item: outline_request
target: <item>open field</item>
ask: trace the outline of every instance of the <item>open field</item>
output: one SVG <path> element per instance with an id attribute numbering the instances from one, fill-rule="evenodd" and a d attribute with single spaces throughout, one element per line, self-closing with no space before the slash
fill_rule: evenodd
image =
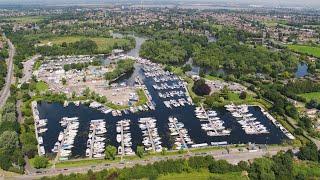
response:
<path id="1" fill-rule="evenodd" d="M 68 43 L 72 43 L 78 41 L 79 41 L 82 39 L 89 39 L 95 42 L 98 46 L 98 51 L 100 52 L 111 51 L 116 43 L 120 44 L 125 43 L 129 43 L 129 41 L 125 39 L 119 39 L 100 37 L 94 37 L 76 36 L 59 36 L 61 37 L 56 37 L 48 39 L 43 40 L 40 44 L 47 44 L 49 43 L 61 45 L 64 42 Z"/>
<path id="2" fill-rule="evenodd" d="M 320 92 L 311 92 L 313 93 L 309 93 L 299 94 L 299 96 L 306 98 L 307 101 L 310 101 L 312 99 L 319 101 L 320 101 Z"/>
<path id="3" fill-rule="evenodd" d="M 5 20 L 9 20 L 14 21 L 20 23 L 35 23 L 40 21 L 44 19 L 44 16 L 22 16 L 20 17 L 15 17 L 5 18 Z"/>
<path id="4" fill-rule="evenodd" d="M 210 178 L 212 179 L 227 180 L 245 180 L 249 178 L 242 176 L 240 172 L 231 173 L 219 174 L 215 173 L 211 173 L 207 171 L 204 170 L 199 172 L 183 173 L 179 173 L 181 174 L 176 173 L 172 173 L 165 175 L 160 176 L 158 179 L 159 180 L 172 180 L 193 179 L 202 180 L 206 180 Z"/>
<path id="5" fill-rule="evenodd" d="M 287 21 L 285 20 L 266 20 L 262 22 L 264 23 L 264 24 L 269 27 L 274 27 L 278 25 L 278 24 L 285 25 L 287 24 Z"/>
<path id="6" fill-rule="evenodd" d="M 320 58 L 320 47 L 314 47 L 306 45 L 288 45 L 288 47 L 289 49 L 298 53 L 302 53 L 314 56 Z"/>
<path id="7" fill-rule="evenodd" d="M 48 90 L 49 86 L 44 82 L 42 81 L 38 81 L 40 82 L 37 82 L 36 86 L 36 90 L 39 92 L 43 92 Z"/>

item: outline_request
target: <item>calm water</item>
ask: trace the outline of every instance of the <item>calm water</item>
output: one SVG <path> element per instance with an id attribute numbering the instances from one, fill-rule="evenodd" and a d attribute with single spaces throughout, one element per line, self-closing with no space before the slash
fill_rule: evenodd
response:
<path id="1" fill-rule="evenodd" d="M 169 116 L 173 116 L 177 117 L 179 121 L 184 123 L 189 132 L 191 139 L 196 143 L 207 143 L 221 141 L 226 141 L 230 144 L 245 143 L 251 142 L 261 144 L 279 144 L 286 136 L 264 116 L 258 107 L 250 107 L 249 109 L 252 114 L 260 120 L 262 124 L 266 126 L 271 133 L 259 135 L 248 135 L 243 131 L 241 127 L 231 115 L 230 113 L 223 109 L 217 109 L 218 115 L 225 123 L 226 128 L 232 129 L 231 136 L 215 137 L 207 136 L 206 132 L 201 129 L 201 123 L 195 116 L 194 109 L 195 107 L 190 105 L 182 107 L 170 109 L 165 107 L 163 100 L 158 95 L 158 91 L 154 90 L 152 86 L 155 82 L 150 78 L 145 78 L 142 76 L 140 67 L 136 69 L 132 76 L 140 75 L 145 83 L 156 105 L 156 110 L 152 111 L 144 112 L 133 114 L 124 115 L 120 117 L 114 117 L 110 114 L 104 114 L 96 110 L 83 105 L 78 107 L 72 104 L 64 108 L 62 104 L 56 103 L 50 103 L 42 102 L 37 105 L 40 113 L 40 118 L 48 118 L 48 131 L 43 135 L 46 152 L 50 152 L 58 138 L 58 134 L 63 129 L 60 127 L 59 120 L 63 117 L 79 117 L 80 126 L 78 134 L 75 140 L 75 146 L 72 150 L 73 157 L 81 157 L 85 156 L 86 142 L 88 138 L 89 126 L 90 120 L 95 119 L 105 119 L 106 121 L 107 132 L 106 137 L 106 145 L 110 144 L 116 146 L 120 145 L 116 141 L 116 122 L 123 119 L 131 119 L 131 125 L 130 129 L 132 136 L 133 149 L 135 150 L 137 145 L 142 145 L 142 133 L 138 125 L 139 118 L 144 117 L 155 117 L 157 120 L 157 125 L 159 133 L 162 139 L 163 145 L 165 147 L 171 148 L 173 144 L 173 140 L 170 136 L 168 124 L 168 120 Z M 166 91 L 165 89 L 160 92 Z"/>
<path id="2" fill-rule="evenodd" d="M 298 78 L 303 77 L 307 75 L 308 75 L 308 67 L 306 63 L 300 63 L 298 66 L 297 71 L 295 73 L 295 77 Z"/>
<path id="3" fill-rule="evenodd" d="M 127 52 L 127 55 L 135 57 L 139 57 L 139 53 L 141 46 L 147 39 L 148 38 L 140 37 L 136 36 L 132 34 L 133 35 L 127 35 L 132 37 L 135 38 L 136 44 L 135 48 L 134 48 L 131 50 Z M 125 36 L 119 33 L 112 33 L 112 36 L 115 38 L 122 38 Z"/>

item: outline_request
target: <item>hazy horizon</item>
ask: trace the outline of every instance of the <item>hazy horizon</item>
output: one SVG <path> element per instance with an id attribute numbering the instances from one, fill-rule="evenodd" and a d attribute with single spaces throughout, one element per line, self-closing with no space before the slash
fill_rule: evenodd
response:
<path id="1" fill-rule="evenodd" d="M 191 3 L 209 3 L 225 5 L 252 5 L 271 6 L 276 7 L 280 6 L 295 7 L 299 7 L 320 8 L 320 0 L 307 0 L 303 1 L 299 0 L 142 0 L 145 4 L 158 4 Z M 5 4 L 12 5 L 55 5 L 79 4 L 96 4 L 119 3 L 140 3 L 141 0 L 0 0 L 0 4 L 5 5 Z"/>

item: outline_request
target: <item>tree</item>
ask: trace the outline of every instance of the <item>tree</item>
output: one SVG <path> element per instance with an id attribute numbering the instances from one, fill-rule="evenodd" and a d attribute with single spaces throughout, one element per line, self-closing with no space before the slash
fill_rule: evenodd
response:
<path id="1" fill-rule="evenodd" d="M 165 148 L 163 148 L 161 152 L 161 155 L 166 155 L 167 153 L 167 149 Z"/>
<path id="2" fill-rule="evenodd" d="M 219 161 L 215 161 L 210 164 L 208 168 L 211 173 L 220 173 L 233 172 L 241 170 L 237 167 L 233 165 L 228 163 L 226 160 L 217 160 Z"/>
<path id="3" fill-rule="evenodd" d="M 191 65 L 189 64 L 187 64 L 182 67 L 183 72 L 191 71 L 192 69 Z"/>
<path id="4" fill-rule="evenodd" d="M 204 79 L 199 79 L 201 80 L 196 81 L 193 86 L 192 88 L 195 93 L 200 96 L 207 95 L 209 95 L 211 91 L 210 87 L 206 84 Z"/>
<path id="5" fill-rule="evenodd" d="M 247 92 L 243 91 L 242 91 L 239 96 L 240 99 L 246 99 L 247 97 Z"/>
<path id="6" fill-rule="evenodd" d="M 65 85 L 66 85 L 67 80 L 64 78 L 62 78 L 62 84 Z"/>
<path id="7" fill-rule="evenodd" d="M 312 142 L 310 142 L 305 145 L 306 146 L 300 147 L 300 150 L 298 154 L 298 158 L 302 160 L 318 161 L 318 155 L 317 146 Z"/>
<path id="8" fill-rule="evenodd" d="M 0 150 L 3 152 L 12 152 L 17 148 L 19 147 L 19 143 L 18 134 L 14 131 L 4 131 L 0 136 Z"/>
<path id="9" fill-rule="evenodd" d="M 274 161 L 273 169 L 276 179 L 293 179 L 293 173 L 292 175 L 293 167 L 293 156 L 292 152 L 289 151 L 285 153 L 284 152 L 280 152 L 276 155 L 272 157 L 273 163 Z"/>
<path id="10" fill-rule="evenodd" d="M 250 167 L 247 161 L 240 161 L 238 164 L 238 166 L 241 170 L 248 171 Z"/>
<path id="11" fill-rule="evenodd" d="M 137 156 L 141 158 L 143 157 L 144 153 L 144 147 L 142 146 L 137 146 Z"/>
<path id="12" fill-rule="evenodd" d="M 109 145 L 108 145 L 105 150 L 105 159 L 111 160 L 115 160 L 116 155 L 117 151 L 116 147 Z"/>
<path id="13" fill-rule="evenodd" d="M 273 165 L 273 161 L 271 159 L 267 158 L 257 158 L 259 159 L 255 159 L 255 160 L 251 166 L 249 170 L 249 178 L 251 179 L 268 180 L 275 180 L 275 175 L 272 169 Z"/>
<path id="14" fill-rule="evenodd" d="M 49 162 L 49 161 L 46 157 L 42 156 L 36 156 L 34 159 L 34 160 L 33 164 L 36 169 L 45 168 L 46 168 Z"/>

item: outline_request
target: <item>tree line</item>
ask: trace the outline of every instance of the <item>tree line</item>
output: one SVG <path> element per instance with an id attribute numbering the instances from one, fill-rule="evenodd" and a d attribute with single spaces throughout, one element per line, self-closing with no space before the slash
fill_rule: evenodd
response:
<path id="1" fill-rule="evenodd" d="M 278 77 L 278 75 L 287 72 L 292 72 L 297 68 L 298 59 L 291 53 L 289 51 L 273 52 L 261 46 L 252 46 L 245 43 L 247 36 L 240 32 L 230 29 L 224 29 L 217 35 L 218 39 L 217 42 L 211 42 L 208 46 L 196 49 L 193 55 L 194 62 L 198 65 L 207 69 L 217 70 L 221 68 L 225 70 L 227 73 L 235 75 L 236 77 L 240 77 L 244 75 L 251 74 L 261 73 L 273 77 Z"/>
<path id="2" fill-rule="evenodd" d="M 124 60 L 120 60 L 117 62 L 116 67 L 113 71 L 105 73 L 105 75 L 104 75 L 106 80 L 112 80 L 116 79 L 122 75 L 131 71 L 134 69 L 134 61 L 130 59 L 126 59 Z"/>
<path id="3" fill-rule="evenodd" d="M 19 135 L 20 131 L 19 124 L 17 121 L 16 112 L 16 99 L 12 95 L 7 101 L 3 109 L 0 120 L 0 168 L 4 170 L 11 171 L 19 173 L 21 173 L 25 170 L 23 168 L 25 161 L 24 163 L 23 154 L 21 149 L 21 145 L 19 139 Z M 12 91 L 10 92 L 14 94 Z"/>
<path id="4" fill-rule="evenodd" d="M 7 74 L 7 66 L 5 61 L 4 60 L 0 60 L 0 90 L 4 87 L 5 83 L 5 78 Z"/>
<path id="5" fill-rule="evenodd" d="M 99 66 L 103 63 L 101 61 L 97 59 L 98 60 L 91 61 L 93 62 L 89 62 L 77 63 L 65 64 L 63 67 L 65 71 L 70 71 L 68 70 L 74 69 L 79 70 L 79 71 L 84 69 L 90 66 L 90 65 L 95 66 Z"/>
<path id="6" fill-rule="evenodd" d="M 135 165 L 134 167 L 121 169 L 105 170 L 98 172 L 93 172 L 90 170 L 85 174 L 79 174 L 61 175 L 54 177 L 45 177 L 41 179 L 57 179 L 61 180 L 68 179 L 155 179 L 162 175 L 173 173 L 188 173 L 206 170 L 210 173 L 223 174 L 234 172 L 238 172 L 247 175 L 250 179 L 257 180 L 295 179 L 317 178 L 317 173 L 310 170 L 306 171 L 299 169 L 299 162 L 295 162 L 294 155 L 290 149 L 289 151 L 285 152 L 282 151 L 271 157 L 264 157 L 255 159 L 249 163 L 246 161 L 241 161 L 236 165 L 231 164 L 224 160 L 216 160 L 211 156 L 200 156 L 190 157 L 186 159 L 159 161 L 152 164 L 144 165 Z M 298 157 L 304 160 L 309 160 L 304 157 L 305 152 L 298 154 Z M 314 156 L 320 154 L 316 150 Z M 310 149 L 302 150 L 300 151 L 307 151 Z"/>

